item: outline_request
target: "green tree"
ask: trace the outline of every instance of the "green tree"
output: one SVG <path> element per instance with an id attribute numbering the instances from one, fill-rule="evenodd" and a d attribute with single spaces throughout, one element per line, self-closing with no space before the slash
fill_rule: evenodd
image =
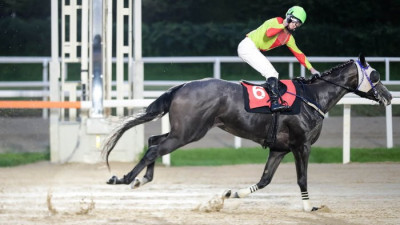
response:
<path id="1" fill-rule="evenodd" d="M 306 9 L 308 16 L 306 23 L 294 34 L 299 47 L 309 56 L 340 56 L 357 55 L 361 50 L 370 56 L 398 56 L 397 48 L 400 44 L 400 10 L 400 0 L 385 0 L 381 1 L 369 0 L 362 1 L 332 0 L 319 1 L 315 0 L 298 1 L 290 0 L 237 0 L 233 1 L 223 0 L 187 0 L 183 1 L 169 0 L 143 0 L 143 52 L 145 56 L 216 55 L 236 55 L 236 47 L 245 34 L 259 26 L 266 19 L 278 16 L 284 17 L 287 9 L 291 6 L 300 4 Z M 0 0 L 0 55 L 31 55 L 46 56 L 50 55 L 50 0 Z M 284 47 L 268 52 L 268 55 L 291 55 Z"/>

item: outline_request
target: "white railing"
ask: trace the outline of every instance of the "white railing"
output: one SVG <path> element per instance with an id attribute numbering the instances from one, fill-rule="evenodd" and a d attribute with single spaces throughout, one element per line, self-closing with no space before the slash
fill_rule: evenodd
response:
<path id="1" fill-rule="evenodd" d="M 51 57 L 0 57 L 0 64 L 21 64 L 25 63 L 34 64 L 42 64 L 42 81 L 0 81 L 0 98 L 13 98 L 17 97 L 30 98 L 41 98 L 46 101 L 49 97 L 49 84 L 48 80 L 49 74 L 48 63 Z M 213 72 L 212 77 L 221 79 L 221 63 L 244 63 L 239 57 L 211 56 L 213 57 L 144 57 L 142 61 L 146 64 L 159 63 L 213 63 Z M 370 101 L 349 95 L 344 97 L 339 103 L 344 105 L 343 152 L 343 163 L 348 163 L 350 159 L 350 106 L 358 104 L 376 104 Z M 367 57 L 367 62 L 381 62 L 385 63 L 385 75 L 384 79 L 381 77 L 382 82 L 386 85 L 400 85 L 400 80 L 390 80 L 390 63 L 395 62 L 400 62 L 400 57 Z M 293 57 L 267 57 L 273 63 L 288 63 L 288 74 L 289 78 L 294 78 L 294 64 L 300 65 L 300 76 L 305 77 L 305 68 L 299 64 L 297 60 Z M 386 109 L 386 119 L 387 147 L 392 149 L 393 145 L 392 114 L 392 109 L 389 105 Z M 352 59 L 357 59 L 354 57 L 308 57 L 309 61 L 313 63 L 340 63 Z M 144 86 L 173 86 L 182 83 L 186 81 L 144 81 Z M 144 91 L 144 96 L 150 98 L 158 97 L 163 91 Z M 391 104 L 400 104 L 400 92 L 392 92 L 394 98 Z M 119 103 L 118 106 L 125 105 L 125 107 L 138 107 L 134 102 Z M 241 145 L 241 139 L 235 138 L 234 145 L 238 149 Z M 114 107 L 115 103 L 110 102 L 104 105 L 108 107 Z M 47 118 L 47 110 L 43 110 L 43 116 Z M 27 90 L 24 88 L 36 88 L 36 90 Z M 164 126 L 169 125 L 164 120 Z M 79 82 L 70 82 L 74 84 Z M 129 92 L 124 94 L 128 96 Z M 161 128 L 165 130 L 168 128 Z"/>
<path id="2" fill-rule="evenodd" d="M 5 82 L 0 80 L 0 89 L 5 88 L 17 88 L 30 87 L 28 88 L 39 87 L 43 90 L 0 90 L 0 98 L 4 98 L 25 97 L 29 98 L 34 97 L 41 97 L 43 101 L 49 100 L 49 95 L 48 88 L 49 90 L 48 73 L 49 69 L 48 65 L 51 58 L 49 57 L 0 57 L 0 64 L 42 64 L 42 81 L 35 81 L 21 82 L 17 81 L 13 82 Z M 47 119 L 48 115 L 48 110 L 42 110 L 42 117 Z"/>
<path id="3" fill-rule="evenodd" d="M 144 57 L 143 59 L 144 63 L 213 63 L 213 77 L 220 79 L 221 77 L 221 63 L 243 63 L 242 59 L 238 57 L 213 56 L 211 57 Z M 400 57 L 368 57 L 365 59 L 369 62 L 385 62 L 385 79 L 381 78 L 384 84 L 391 84 L 396 85 L 400 84 L 400 81 L 396 81 L 390 80 L 390 62 L 400 62 Z M 296 58 L 292 57 L 274 57 L 270 56 L 272 57 L 268 57 L 269 61 L 273 63 L 288 63 L 288 71 L 289 78 L 293 78 L 294 76 L 293 68 L 294 64 L 298 64 L 300 67 L 300 76 L 305 77 L 306 72 L 304 67 L 299 64 Z M 313 63 L 339 63 L 344 62 L 351 59 L 356 60 L 356 57 L 308 57 L 308 60 Z M 158 84 L 157 82 L 154 82 L 154 86 Z"/>
<path id="4" fill-rule="evenodd" d="M 0 64 L 42 64 L 42 81 L 0 81 L 0 98 L 12 98 L 16 97 L 37 98 L 43 98 L 44 101 L 49 98 L 49 83 L 48 79 L 49 75 L 48 62 L 50 61 L 50 57 L 0 57 Z M 213 72 L 212 77 L 219 79 L 221 78 L 221 63 L 244 63 L 239 57 L 213 56 L 210 57 L 144 57 L 143 60 L 145 64 L 159 63 L 213 63 Z M 385 62 L 385 79 L 381 79 L 385 85 L 400 85 L 400 80 L 390 80 L 390 62 L 400 62 L 400 57 L 368 57 L 366 61 L 373 62 Z M 288 75 L 290 79 L 294 77 L 293 67 L 295 63 L 300 66 L 301 76 L 305 77 L 305 68 L 299 64 L 296 58 L 292 57 L 268 57 L 271 62 L 282 63 L 288 63 Z M 308 57 L 309 60 L 314 63 L 331 63 L 335 62 L 339 63 L 351 59 L 357 59 L 353 57 Z M 172 86 L 186 82 L 184 81 L 163 81 L 144 81 L 144 86 Z M 154 98 L 163 92 L 151 91 L 144 91 L 144 97 Z M 35 90 L 27 90 L 24 88 L 35 88 Z M 125 93 L 125 96 L 129 96 L 129 93 Z M 111 93 L 112 97 L 116 93 Z M 41 90 L 37 90 L 37 88 L 41 88 Z M 112 83 L 115 87 L 115 82 Z M 14 90 L 7 90 L 11 88 Z M 76 80 L 75 83 L 79 84 Z"/>
<path id="5" fill-rule="evenodd" d="M 145 64 L 176 63 L 213 63 L 213 72 L 212 77 L 219 79 L 221 78 L 221 63 L 244 63 L 239 57 L 219 56 L 207 56 L 203 57 L 143 57 L 143 61 Z M 42 81 L 43 87 L 48 87 L 48 63 L 51 58 L 49 57 L 0 57 L 0 64 L 42 64 L 43 66 Z M 385 79 L 381 78 L 384 84 L 398 85 L 400 84 L 400 80 L 390 80 L 390 63 L 400 62 L 400 57 L 367 57 L 367 62 L 378 62 L 385 63 Z M 299 64 L 296 58 L 292 57 L 274 57 L 272 56 L 267 58 L 273 63 L 288 63 L 288 74 L 289 78 L 294 78 L 294 64 L 298 65 L 300 69 L 300 76 L 305 76 L 305 68 Z M 309 61 L 313 63 L 339 63 L 344 62 L 350 59 L 358 59 L 355 57 L 308 57 Z M 148 85 L 156 86 L 175 85 L 185 81 L 145 81 L 145 86 Z M 8 86 L 7 82 L 0 81 L 0 87 Z M 37 81 L 36 83 L 32 83 L 32 85 L 38 85 Z M 21 85 L 27 85 L 27 83 L 21 83 Z M 129 62 L 126 58 L 125 62 Z M 114 63 L 117 60 L 113 59 Z"/>

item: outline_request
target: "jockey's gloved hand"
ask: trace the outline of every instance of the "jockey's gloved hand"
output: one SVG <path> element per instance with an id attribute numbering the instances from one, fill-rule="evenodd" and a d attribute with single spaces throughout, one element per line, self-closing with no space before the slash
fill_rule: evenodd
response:
<path id="1" fill-rule="evenodd" d="M 313 76 L 320 76 L 320 72 L 313 68 L 311 68 L 310 71 Z"/>
<path id="2" fill-rule="evenodd" d="M 312 82 L 316 80 L 321 77 L 320 72 L 313 68 L 311 68 L 310 71 L 312 74 L 311 80 Z"/>

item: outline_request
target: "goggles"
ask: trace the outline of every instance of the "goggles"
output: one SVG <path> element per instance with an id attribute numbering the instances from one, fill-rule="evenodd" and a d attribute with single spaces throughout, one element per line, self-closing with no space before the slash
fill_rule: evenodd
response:
<path id="1" fill-rule="evenodd" d="M 290 23 L 295 23 L 296 27 L 300 27 L 302 24 L 300 20 L 292 16 L 291 18 L 290 16 Z"/>

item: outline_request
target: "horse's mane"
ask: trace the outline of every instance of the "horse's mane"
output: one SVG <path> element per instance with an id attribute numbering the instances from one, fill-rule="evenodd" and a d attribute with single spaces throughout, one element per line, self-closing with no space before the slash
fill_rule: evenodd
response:
<path id="1" fill-rule="evenodd" d="M 350 60 L 340 65 L 334 67 L 329 70 L 322 73 L 321 76 L 326 76 L 331 74 L 335 71 L 339 69 L 341 69 L 349 65 L 349 64 L 354 63 L 354 60 Z"/>
<path id="2" fill-rule="evenodd" d="M 320 76 L 322 77 L 330 75 L 334 72 L 345 67 L 346 67 L 351 64 L 354 63 L 354 60 L 350 60 L 340 65 L 338 65 L 332 68 L 327 71 L 324 71 Z M 294 79 L 304 84 L 311 84 L 315 82 L 317 80 L 315 76 L 312 76 L 312 77 L 308 79 L 304 79 L 303 77 L 299 77 L 295 78 Z"/>

